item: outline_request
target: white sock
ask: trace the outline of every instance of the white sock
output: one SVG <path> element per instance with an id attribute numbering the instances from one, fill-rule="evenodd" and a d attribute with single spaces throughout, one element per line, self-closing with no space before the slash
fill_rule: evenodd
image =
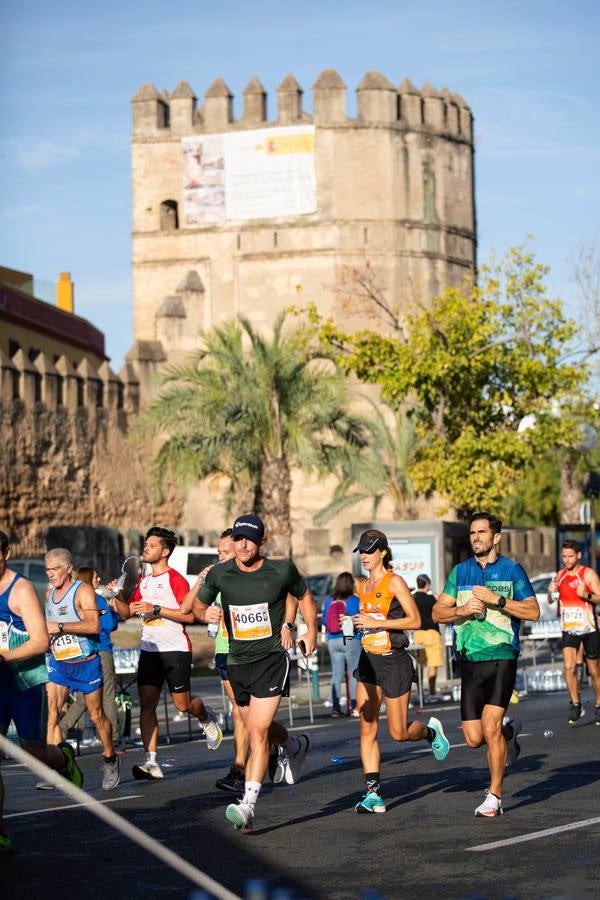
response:
<path id="1" fill-rule="evenodd" d="M 300 743 L 298 739 L 292 735 L 288 735 L 288 738 L 286 742 L 283 746 L 283 750 L 288 754 L 293 755 L 300 747 Z"/>
<path id="2" fill-rule="evenodd" d="M 251 807 L 253 812 L 262 786 L 260 782 L 245 781 L 245 791 L 242 803 Z"/>
<path id="3" fill-rule="evenodd" d="M 156 756 L 156 752 L 152 752 L 148 751 L 146 754 L 146 763 L 149 764 L 157 764 Z"/>

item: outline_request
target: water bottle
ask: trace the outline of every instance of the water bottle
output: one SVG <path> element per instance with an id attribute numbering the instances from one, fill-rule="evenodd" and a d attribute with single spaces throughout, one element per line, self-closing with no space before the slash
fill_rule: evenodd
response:
<path id="1" fill-rule="evenodd" d="M 126 573 L 122 572 L 115 584 L 110 590 L 110 597 L 116 597 L 120 593 L 124 586 L 127 577 Z"/>
<path id="2" fill-rule="evenodd" d="M 344 638 L 354 638 L 354 625 L 352 617 L 347 615 L 342 618 L 342 634 Z"/>
<path id="3" fill-rule="evenodd" d="M 214 640 L 217 636 L 218 632 L 220 623 L 220 621 L 215 622 L 209 622 L 207 630 L 208 636 Z M 218 605 L 212 604 L 217 608 L 219 608 Z"/>

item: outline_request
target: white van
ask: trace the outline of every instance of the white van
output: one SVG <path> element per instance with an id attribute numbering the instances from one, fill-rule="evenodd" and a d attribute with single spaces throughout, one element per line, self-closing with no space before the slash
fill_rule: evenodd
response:
<path id="1" fill-rule="evenodd" d="M 191 587 L 196 583 L 198 574 L 205 568 L 218 562 L 218 551 L 216 547 L 193 546 L 179 545 L 175 547 L 168 560 L 168 565 L 177 571 L 185 577 Z"/>

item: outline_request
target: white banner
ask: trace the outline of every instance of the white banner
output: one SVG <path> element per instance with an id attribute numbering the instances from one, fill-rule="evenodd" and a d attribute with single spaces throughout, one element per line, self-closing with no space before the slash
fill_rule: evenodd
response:
<path id="1" fill-rule="evenodd" d="M 316 212 L 315 126 L 288 126 L 284 127 L 183 138 L 184 222 L 189 225 L 203 224 L 234 219 L 254 219 L 303 215 Z"/>

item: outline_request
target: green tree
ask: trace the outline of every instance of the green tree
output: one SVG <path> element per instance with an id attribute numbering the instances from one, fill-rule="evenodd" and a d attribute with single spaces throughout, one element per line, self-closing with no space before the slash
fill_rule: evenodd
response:
<path id="1" fill-rule="evenodd" d="M 450 288 L 427 304 L 416 303 L 404 317 L 398 316 L 391 304 L 386 326 L 352 335 L 343 333 L 332 322 L 322 322 L 312 313 L 322 340 L 336 352 L 337 361 L 363 381 L 380 383 L 383 397 L 394 407 L 407 402 L 412 407 L 420 446 L 409 473 L 418 492 L 437 492 L 459 511 L 481 506 L 499 508 L 534 461 L 548 451 L 572 447 L 579 422 L 584 421 L 591 407 L 585 393 L 587 370 L 581 365 L 566 361 L 577 326 L 565 317 L 560 301 L 547 297 L 544 281 L 547 271 L 524 246 L 510 250 L 504 261 L 480 269 L 479 283 L 463 291 Z M 388 325 L 396 317 L 396 326 Z"/>
<path id="2" fill-rule="evenodd" d="M 403 408 L 393 411 L 372 402 L 373 413 L 365 422 L 369 438 L 362 451 L 348 458 L 349 467 L 337 484 L 332 500 L 313 517 L 317 525 L 323 525 L 343 510 L 365 500 L 373 500 L 372 514 L 375 519 L 381 502 L 386 496 L 392 500 L 394 519 L 415 519 L 415 491 L 408 473 L 415 456 L 417 442 L 414 422 Z"/>
<path id="3" fill-rule="evenodd" d="M 137 432 L 166 436 L 155 460 L 159 485 L 169 473 L 176 482 L 189 484 L 218 472 L 230 476 L 233 491 L 249 485 L 254 496 L 253 509 L 263 518 L 268 534 L 270 554 L 277 557 L 289 556 L 291 551 L 290 495 L 292 467 L 297 466 L 307 472 L 326 474 L 350 467 L 349 459 L 365 444 L 366 436 L 361 417 L 349 413 L 347 381 L 319 346 L 308 346 L 303 328 L 285 328 L 285 313 L 278 316 L 270 340 L 256 331 L 247 319 L 227 323 L 201 336 L 201 347 L 185 364 L 168 369 L 163 379 L 164 389 L 142 415 Z"/>

